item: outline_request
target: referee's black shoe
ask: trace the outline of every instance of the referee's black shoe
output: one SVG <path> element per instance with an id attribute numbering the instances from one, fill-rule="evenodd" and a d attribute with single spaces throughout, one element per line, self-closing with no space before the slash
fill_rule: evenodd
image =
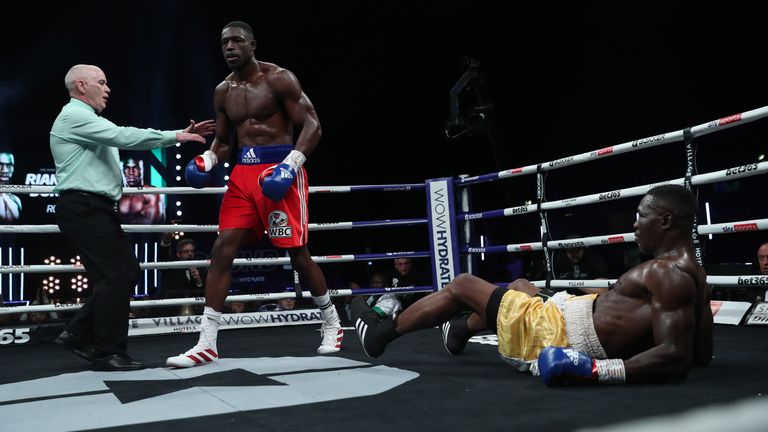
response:
<path id="1" fill-rule="evenodd" d="M 133 359 L 126 354 L 117 353 L 119 354 L 109 354 L 97 359 L 94 364 L 93 370 L 98 371 L 128 371 L 144 369 L 146 366 L 142 363 Z"/>
<path id="2" fill-rule="evenodd" d="M 80 357 L 90 362 L 94 362 L 96 359 L 96 351 L 92 346 L 82 339 L 66 330 L 65 330 L 55 339 L 55 343 L 62 346 Z"/>

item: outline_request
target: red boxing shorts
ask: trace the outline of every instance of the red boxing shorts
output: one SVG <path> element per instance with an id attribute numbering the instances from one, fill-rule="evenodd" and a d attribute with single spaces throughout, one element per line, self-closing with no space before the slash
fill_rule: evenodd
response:
<path id="1" fill-rule="evenodd" d="M 273 145 L 267 146 L 241 147 L 237 164 L 232 171 L 220 209 L 219 224 L 219 231 L 233 228 L 251 229 L 259 241 L 266 232 L 274 246 L 281 248 L 291 248 L 307 245 L 308 227 L 308 183 L 305 169 L 301 167 L 294 182 L 282 200 L 276 202 L 263 195 L 260 185 L 260 177 L 270 175 L 274 169 L 293 149 L 293 145 Z"/>

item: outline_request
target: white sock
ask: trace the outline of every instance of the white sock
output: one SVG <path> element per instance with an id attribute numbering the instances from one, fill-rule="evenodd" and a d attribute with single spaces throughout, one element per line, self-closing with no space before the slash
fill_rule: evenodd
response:
<path id="1" fill-rule="evenodd" d="M 216 346 L 217 334 L 222 314 L 221 312 L 216 311 L 210 307 L 205 306 L 201 327 L 200 336 L 198 344 L 205 344 L 216 350 Z"/>
<path id="2" fill-rule="evenodd" d="M 315 303 L 319 308 L 322 314 L 324 321 L 328 323 L 335 323 L 339 321 L 339 318 L 335 306 L 331 300 L 330 296 L 326 291 L 326 294 L 319 296 L 312 296 Z"/>

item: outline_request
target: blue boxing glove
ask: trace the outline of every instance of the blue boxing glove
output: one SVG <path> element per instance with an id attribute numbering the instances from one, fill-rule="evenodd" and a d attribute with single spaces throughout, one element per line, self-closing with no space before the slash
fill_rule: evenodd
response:
<path id="1" fill-rule="evenodd" d="M 280 201 L 285 195 L 295 180 L 298 171 L 307 158 L 300 152 L 296 150 L 292 150 L 282 163 L 278 164 L 270 175 L 266 176 L 261 183 L 261 187 L 264 195 L 274 201 Z"/>
<path id="2" fill-rule="evenodd" d="M 622 359 L 614 359 L 598 360 L 572 348 L 545 347 L 541 352 L 538 359 L 538 369 L 546 385 L 550 386 L 570 382 L 589 382 L 622 383 L 626 380 L 624 365 Z"/>
<path id="3" fill-rule="evenodd" d="M 185 171 L 185 178 L 189 186 L 200 189 L 206 187 L 210 184 L 211 178 L 210 170 L 217 164 L 218 159 L 215 153 L 211 150 L 207 150 L 201 155 L 199 155 L 188 162 Z"/>

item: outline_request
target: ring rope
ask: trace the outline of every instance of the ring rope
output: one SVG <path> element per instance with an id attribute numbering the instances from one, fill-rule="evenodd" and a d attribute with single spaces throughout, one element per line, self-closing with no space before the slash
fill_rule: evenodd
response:
<path id="1" fill-rule="evenodd" d="M 693 141 L 694 136 L 707 134 L 719 129 L 736 126 L 743 119 L 751 121 L 768 115 L 768 106 L 742 115 L 735 115 L 670 134 L 663 134 L 650 138 L 556 160 L 547 164 L 537 164 L 534 169 L 527 167 L 511 170 L 509 174 L 520 175 L 537 173 L 536 204 L 482 212 L 457 213 L 456 220 L 466 222 L 485 218 L 509 216 L 537 212 L 541 220 L 541 242 L 482 247 L 461 246 L 462 253 L 521 252 L 543 250 L 546 262 L 546 280 L 537 282 L 537 286 L 546 288 L 562 286 L 566 287 L 595 286 L 585 285 L 583 281 L 552 281 L 549 249 L 562 249 L 572 247 L 576 244 L 580 246 L 613 244 L 634 241 L 634 234 L 630 233 L 557 241 L 548 238 L 547 210 L 643 195 L 657 185 L 672 183 L 682 185 L 695 193 L 693 186 L 762 174 L 768 171 L 768 162 L 753 163 L 697 175 L 695 158 L 697 147 Z M 685 144 L 686 162 L 685 177 L 679 179 L 550 202 L 542 202 L 544 186 L 542 171 L 575 164 L 599 157 L 631 151 L 641 146 L 648 147 L 672 141 L 681 141 Z M 768 219 L 707 225 L 694 224 L 692 235 L 695 247 L 700 234 L 721 234 L 768 229 Z M 766 284 L 768 277 L 756 276 L 723 276 L 708 278 L 710 284 L 738 286 Z M 461 178 L 454 181 L 456 185 L 489 181 L 504 177 L 503 173 Z M 701 264 L 702 258 L 697 248 L 697 261 Z M 608 288 L 616 281 L 606 282 Z"/>
<path id="2" fill-rule="evenodd" d="M 762 275 L 748 275 L 744 276 L 707 276 L 706 281 L 709 285 L 726 286 L 768 286 L 768 276 Z M 595 280 L 554 280 L 549 283 L 552 288 L 577 288 L 581 287 L 598 288 L 610 288 L 616 283 L 618 279 L 599 279 Z M 543 280 L 531 281 L 534 286 L 541 288 L 545 287 L 547 281 Z"/>
<path id="3" fill-rule="evenodd" d="M 315 223 L 308 224 L 309 231 L 321 231 L 344 230 L 358 228 L 393 226 L 406 226 L 428 224 L 427 219 L 386 219 L 384 220 L 361 221 L 345 222 Z M 127 224 L 121 226 L 124 231 L 128 233 L 156 233 L 179 232 L 218 232 L 218 225 L 153 225 Z M 53 224 L 46 224 L 44 225 L 4 225 L 0 226 L 0 234 L 11 233 L 44 234 L 60 233 L 58 226 Z"/>
<path id="4" fill-rule="evenodd" d="M 341 297 L 355 295 L 366 295 L 385 294 L 394 292 L 403 293 L 432 292 L 433 286 L 416 286 L 412 287 L 370 288 L 348 289 L 328 289 L 330 297 Z M 83 304 L 71 303 L 61 303 L 59 304 L 31 305 L 27 306 L 0 307 L 0 315 L 7 314 L 43 312 L 69 311 L 79 309 Z M 147 308 L 201 304 L 205 303 L 205 297 L 198 297 L 194 298 L 184 298 L 141 300 L 132 300 L 129 305 L 133 308 Z M 264 293 L 229 295 L 224 302 L 276 300 L 288 298 L 297 298 L 294 292 L 283 292 L 281 293 Z"/>
<path id="5" fill-rule="evenodd" d="M 569 239 L 555 240 L 550 240 L 546 246 L 551 249 L 565 249 L 573 247 L 576 242 L 581 246 L 597 246 L 635 242 L 634 233 L 621 233 Z M 768 219 L 751 220 L 698 226 L 698 234 L 703 235 L 715 235 L 768 230 Z M 541 242 L 500 245 L 479 247 L 473 246 L 462 246 L 462 252 L 474 254 L 487 253 L 522 252 L 544 250 Z"/>
<path id="6" fill-rule="evenodd" d="M 404 293 L 433 292 L 433 286 L 417 286 L 413 287 L 391 288 L 328 289 L 330 297 L 340 297 L 358 295 L 384 294 L 394 292 Z M 535 287 L 544 288 L 549 284 L 550 288 L 562 289 L 586 287 L 595 288 L 611 288 L 619 279 L 597 279 L 595 280 L 547 280 L 530 281 Z M 706 282 L 711 285 L 724 286 L 768 286 L 768 276 L 707 276 Z M 7 314 L 44 312 L 67 311 L 79 309 L 83 304 L 54 304 L 5 307 L 0 307 L 0 315 Z M 161 299 L 151 300 L 134 300 L 129 303 L 131 308 L 146 308 L 200 304 L 205 304 L 205 297 L 190 298 Z M 294 293 L 285 292 L 283 293 L 265 293 L 232 295 L 227 297 L 224 302 L 270 300 L 276 300 L 296 297 Z M 495 285 L 504 286 L 508 285 L 504 283 Z"/>
<path id="7" fill-rule="evenodd" d="M 544 171 L 561 168 L 586 162 L 597 159 L 675 142 L 681 142 L 684 138 L 684 129 L 673 132 L 647 137 L 608 147 L 558 159 L 541 164 Z M 768 106 L 732 115 L 691 127 L 691 133 L 694 138 L 758 120 L 768 116 Z M 536 173 L 538 164 L 534 164 L 523 167 L 510 169 L 481 175 L 464 177 L 456 180 L 456 186 L 464 186 L 487 181 L 491 181 L 523 175 Z"/>
<path id="8" fill-rule="evenodd" d="M 387 259 L 402 257 L 430 257 L 430 251 L 393 252 L 368 254 L 352 254 L 315 256 L 311 257 L 313 261 L 319 264 L 326 263 L 335 263 Z M 70 273 L 86 272 L 82 264 L 76 265 L 72 264 L 42 265 L 0 265 L 0 274 L 9 273 L 13 274 L 24 273 L 49 273 L 53 272 Z M 145 270 L 170 269 L 196 267 L 210 267 L 210 260 L 187 260 L 185 261 L 151 262 L 140 263 L 140 269 Z M 242 266 L 263 266 L 286 265 L 290 264 L 290 257 L 272 257 L 270 258 L 238 258 L 234 260 L 233 265 Z"/>
<path id="9" fill-rule="evenodd" d="M 345 193 L 363 191 L 398 192 L 424 190 L 425 184 L 386 184 L 384 185 L 365 185 L 343 186 L 309 186 L 309 193 Z M 141 187 L 127 187 L 123 188 L 122 195 L 148 194 L 146 193 L 159 194 L 190 195 L 199 194 L 222 194 L 226 191 L 227 187 L 208 187 L 199 189 L 190 187 L 153 187 L 149 188 Z M 53 190 L 55 186 L 11 185 L 0 185 L 0 192 L 20 194 L 54 194 Z"/>
<path id="10" fill-rule="evenodd" d="M 538 249 L 547 250 L 549 240 L 544 205 L 549 203 L 543 203 L 543 172 L 588 161 L 592 159 L 618 154 L 682 140 L 696 136 L 703 135 L 768 116 L 768 106 L 759 109 L 726 117 L 681 131 L 663 134 L 552 161 L 546 164 L 539 164 L 531 166 L 537 174 L 537 204 L 535 209 L 542 217 L 542 242 L 538 244 Z M 346 192 L 366 190 L 397 191 L 423 189 L 427 185 L 415 184 L 413 185 L 371 185 L 310 188 L 310 192 Z M 23 266 L 0 266 L 0 273 L 47 272 L 55 271 L 70 272 L 85 271 L 81 265 L 73 266 L 27 265 Z M 453 181 L 459 186 L 484 181 L 531 173 L 530 167 L 523 167 L 492 174 L 472 177 L 463 177 Z M 351 255 L 341 255 L 313 257 L 316 262 L 347 262 L 365 259 L 391 258 L 392 254 L 366 254 L 367 257 Z M 151 188 L 152 193 L 200 194 L 207 193 L 222 193 L 227 187 L 198 189 L 173 187 L 175 188 Z M 52 193 L 53 187 L 23 186 L 7 185 L 1 189 L 11 192 L 22 193 Z M 274 266 L 283 261 L 290 262 L 288 257 L 265 259 L 236 259 L 234 265 L 259 265 L 264 262 Z M 617 236 L 598 236 L 600 244 L 623 243 L 634 239 L 634 234 L 621 234 Z M 141 266 L 146 269 L 187 267 L 194 262 L 187 262 L 145 263 Z M 125 188 L 124 194 L 139 194 L 148 193 L 146 188 Z M 692 176 L 689 168 L 683 181 L 689 186 L 697 176 Z M 754 175 L 762 172 L 749 173 L 748 167 L 757 167 L 757 163 L 736 168 L 744 168 L 741 174 Z M 465 247 L 466 251 L 472 253 L 478 249 L 486 250 L 495 249 L 501 251 L 499 247 L 477 248 Z M 527 245 L 521 245 L 520 250 L 537 250 L 535 242 Z M 429 252 L 408 252 L 398 256 L 415 255 L 430 256 Z M 732 175 L 730 169 L 708 174 Z M 507 252 L 515 251 L 517 245 L 508 245 L 503 247 Z M 547 280 L 542 282 L 548 287 L 553 282 L 548 274 Z M 209 261 L 202 261 L 199 266 L 209 266 Z M 473 220 L 464 216 L 463 220 Z M 178 230 L 178 226 L 174 226 L 174 231 Z"/>
<path id="11" fill-rule="evenodd" d="M 666 184 L 684 185 L 685 177 L 671 180 L 627 188 L 575 197 L 542 203 L 540 207 L 543 211 L 596 203 L 644 195 L 653 187 Z M 768 162 L 760 162 L 696 175 L 691 177 L 692 184 L 700 185 L 718 182 L 726 179 L 733 180 L 768 173 Z M 537 212 L 539 204 L 532 204 L 480 212 L 458 213 L 457 220 L 463 221 L 512 216 Z"/>

